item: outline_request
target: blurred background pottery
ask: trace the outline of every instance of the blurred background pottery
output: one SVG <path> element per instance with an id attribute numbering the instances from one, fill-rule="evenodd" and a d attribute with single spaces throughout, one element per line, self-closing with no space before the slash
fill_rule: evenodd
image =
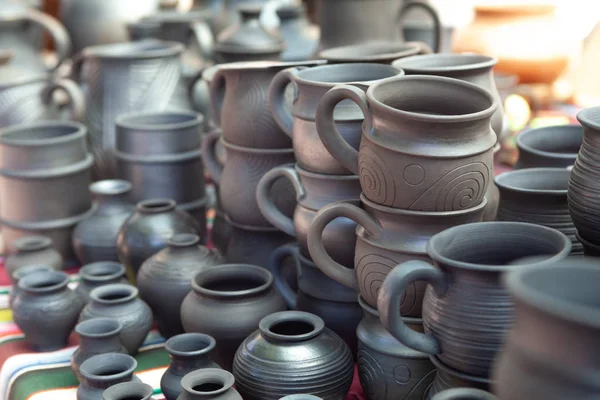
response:
<path id="1" fill-rule="evenodd" d="M 84 265 L 79 271 L 79 283 L 75 289 L 75 293 L 77 293 L 86 304 L 91 300 L 90 295 L 91 291 L 98 287 L 118 283 L 127 283 L 125 267 L 123 265 L 116 262 L 107 261 L 105 262 L 96 262 Z"/>
<path id="2" fill-rule="evenodd" d="M 6 270 L 9 275 L 13 275 L 18 270 L 27 266 L 44 265 L 49 267 L 55 270 L 59 270 L 63 269 L 63 260 L 61 255 L 53 247 L 52 240 L 44 236 L 24 236 L 14 241 L 13 246 L 15 251 L 7 256 L 4 265 Z"/>

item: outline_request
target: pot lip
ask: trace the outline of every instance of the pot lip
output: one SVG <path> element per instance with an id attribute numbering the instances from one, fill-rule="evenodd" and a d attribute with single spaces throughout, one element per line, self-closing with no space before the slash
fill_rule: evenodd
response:
<path id="1" fill-rule="evenodd" d="M 312 68 L 303 69 L 297 72 L 292 80 L 297 84 L 314 87 L 319 87 L 327 89 L 330 89 L 338 85 L 346 85 L 359 84 L 363 86 L 370 86 L 381 80 L 387 79 L 391 79 L 404 76 L 404 71 L 390 65 L 372 62 L 351 62 L 353 63 L 331 64 L 318 65 Z M 320 71 L 324 70 L 326 71 L 331 70 L 353 68 L 358 68 L 363 67 L 376 68 L 382 71 L 387 70 L 390 74 L 393 73 L 395 74 L 385 78 L 370 80 L 357 80 L 349 81 L 331 82 L 319 81 L 305 78 L 304 76 L 308 73 L 312 73 L 316 70 Z"/>
<path id="2" fill-rule="evenodd" d="M 495 184 L 500 188 L 504 190 L 516 193 L 544 195 L 566 196 L 568 191 L 568 183 L 570 171 L 564 168 L 543 167 L 545 168 L 528 168 L 509 171 L 497 175 L 494 179 Z M 515 186 L 511 184 L 511 178 L 522 175 L 526 176 L 531 174 L 534 178 L 536 173 L 553 173 L 558 176 L 559 174 L 566 175 L 566 183 L 564 189 L 533 189 Z"/>
<path id="3" fill-rule="evenodd" d="M 247 225 L 237 223 L 232 220 L 227 214 L 223 213 L 222 215 L 227 223 L 233 227 L 246 232 L 274 233 L 280 233 L 286 235 L 281 231 L 274 227 L 269 227 L 267 226 L 263 227 Z M 292 240 L 291 236 L 289 240 Z"/>
<path id="4" fill-rule="evenodd" d="M 165 344 L 165 350 L 170 354 L 174 356 L 183 357 L 193 357 L 202 355 L 210 353 L 214 349 L 216 345 L 216 340 L 211 336 L 207 334 L 199 333 L 184 333 L 172 337 L 167 340 Z M 203 340 L 206 345 L 202 348 L 196 350 L 190 351 L 186 351 L 176 350 L 174 347 L 178 341 L 184 341 L 187 339 L 196 339 Z"/>
<path id="5" fill-rule="evenodd" d="M 26 124 L 10 126 L 0 130 L 0 143 L 4 145 L 27 147 L 41 147 L 53 145 L 59 145 L 76 140 L 85 138 L 87 134 L 87 128 L 81 123 L 70 121 L 38 121 Z M 55 127 L 71 128 L 71 132 L 57 137 L 43 138 L 32 140 L 25 140 L 18 138 L 9 138 L 8 135 L 20 132 L 26 132 L 35 129 L 57 128 Z"/>
<path id="6" fill-rule="evenodd" d="M 285 148 L 265 149 L 244 147 L 232 144 L 228 142 L 222 137 L 219 140 L 221 141 L 223 146 L 227 149 L 233 150 L 240 153 L 252 154 L 273 155 L 281 155 L 294 154 L 294 148 Z"/>
<path id="7" fill-rule="evenodd" d="M 504 282 L 508 287 L 512 295 L 529 306 L 546 313 L 575 323 L 596 328 L 600 328 L 600 309 L 551 295 L 542 290 L 524 282 L 523 279 L 529 275 L 542 273 L 546 274 L 554 270 L 558 271 L 567 270 L 575 272 L 579 270 L 591 271 L 597 273 L 598 269 L 596 264 L 591 261 L 583 259 L 570 259 L 559 261 L 549 266 L 536 266 L 529 268 L 515 270 L 503 277 Z"/>
<path id="8" fill-rule="evenodd" d="M 261 60 L 257 61 L 240 61 L 218 64 L 214 66 L 210 67 L 205 70 L 214 69 L 214 71 L 228 71 L 251 70 L 265 70 L 271 68 L 275 68 L 280 70 L 292 67 L 303 66 L 313 66 L 326 65 L 327 61 L 325 60 L 291 61 L 278 61 Z"/>
<path id="9" fill-rule="evenodd" d="M 368 88 L 366 94 L 372 107 L 377 108 L 386 113 L 394 117 L 402 116 L 404 118 L 414 121 L 432 123 L 457 123 L 475 121 L 481 120 L 485 118 L 491 118 L 498 106 L 498 101 L 493 97 L 491 93 L 472 83 L 457 79 L 434 75 L 404 75 L 383 79 L 377 81 Z M 449 115 L 436 115 L 403 110 L 392 107 L 386 104 L 374 97 L 374 93 L 381 87 L 391 83 L 403 82 L 418 81 L 429 83 L 442 83 L 455 86 L 459 88 L 463 91 L 468 91 L 475 92 L 487 98 L 490 104 L 488 107 L 482 110 L 465 114 Z"/>
<path id="10" fill-rule="evenodd" d="M 84 337 L 93 338 L 104 338 L 118 335 L 123 329 L 123 324 L 118 320 L 113 318 L 103 317 L 96 317 L 78 323 L 75 327 L 75 332 L 79 335 Z M 99 333 L 88 332 L 84 330 L 95 324 L 112 324 L 112 329 Z"/>
<path id="11" fill-rule="evenodd" d="M 322 318 L 314 314 L 302 311 L 279 311 L 266 316 L 261 319 L 259 323 L 259 330 L 262 336 L 279 341 L 290 342 L 299 342 L 309 340 L 321 334 L 325 328 L 325 324 Z M 287 322 L 300 322 L 314 326 L 312 330 L 301 334 L 291 335 L 280 334 L 272 331 L 271 328 L 275 325 Z"/>
<path id="12" fill-rule="evenodd" d="M 181 110 L 170 111 L 167 110 L 163 111 L 130 113 L 118 116 L 114 125 L 133 130 L 144 130 L 142 133 L 153 132 L 160 132 L 180 130 L 201 125 L 205 118 L 200 114 L 193 111 Z M 185 121 L 173 123 L 149 123 L 135 122 L 136 119 L 164 117 L 168 117 L 169 116 L 179 116 L 188 118 Z"/>
<path id="13" fill-rule="evenodd" d="M 192 247 L 200 244 L 200 236 L 196 234 L 192 233 L 176 233 L 168 239 L 168 247 L 185 248 Z"/>
<path id="14" fill-rule="evenodd" d="M 18 286 L 20 290 L 30 293 L 34 293 L 41 294 L 48 293 L 68 287 L 69 277 L 65 272 L 52 270 L 50 271 L 41 271 L 22 277 L 19 281 Z M 46 280 L 47 279 L 55 280 L 52 285 L 43 287 L 34 287 L 33 284 Z"/>
<path id="15" fill-rule="evenodd" d="M 176 201 L 172 199 L 162 198 L 154 199 L 145 200 L 141 201 L 136 204 L 136 210 L 141 213 L 146 214 L 155 214 L 167 212 L 171 211 L 175 209 L 177 205 Z"/>
<path id="16" fill-rule="evenodd" d="M 395 60 L 392 63 L 393 66 L 403 69 L 407 74 L 418 74 L 422 72 L 429 73 L 460 72 L 465 72 L 487 68 L 492 69 L 498 62 L 498 58 L 476 53 L 467 52 L 465 53 L 440 53 L 416 55 Z M 464 63 L 457 65 L 423 66 L 411 65 L 421 60 L 425 61 L 430 60 L 438 60 L 447 62 L 453 60 L 464 60 Z"/>
<path id="17" fill-rule="evenodd" d="M 421 217 L 453 217 L 470 214 L 481 210 L 486 207 L 488 202 L 487 197 L 484 196 L 482 200 L 478 205 L 460 210 L 448 211 L 425 211 L 409 210 L 389 207 L 377 204 L 367 199 L 363 192 L 360 195 L 360 201 L 367 207 L 378 211 L 384 213 L 392 215 L 399 215 Z"/>
<path id="18" fill-rule="evenodd" d="M 53 243 L 51 238 L 43 235 L 29 235 L 20 237 L 13 242 L 14 247 L 21 252 L 30 252 L 44 250 L 52 247 Z"/>
<path id="19" fill-rule="evenodd" d="M 380 318 L 378 310 L 372 307 L 368 304 L 366 302 L 360 294 L 358 296 L 358 303 L 364 312 L 369 314 L 374 317 L 378 319 Z M 411 325 L 410 324 L 414 325 L 419 324 L 423 322 L 423 318 L 406 317 L 402 316 L 402 320 L 407 324 Z"/>
<path id="20" fill-rule="evenodd" d="M 125 276 L 126 270 L 124 266 L 118 262 L 106 261 L 99 261 L 84 265 L 81 269 L 80 274 L 81 279 L 86 281 L 100 283 L 114 280 Z M 101 272 L 105 271 L 108 273 L 102 274 L 94 274 L 99 270 Z"/>
<path id="21" fill-rule="evenodd" d="M 490 222 L 479 222 L 462 225 L 458 225 L 447 229 L 431 237 L 426 246 L 427 253 L 435 263 L 444 265 L 461 270 L 477 271 L 484 272 L 504 272 L 523 269 L 511 264 L 505 265 L 481 264 L 459 261 L 449 258 L 441 254 L 437 247 L 439 242 L 450 238 L 463 236 L 465 229 L 471 229 L 475 226 L 494 230 L 493 227 L 512 226 L 526 230 L 537 229 L 540 234 L 545 233 L 553 236 L 561 241 L 564 246 L 562 250 L 556 254 L 542 261 L 529 264 L 527 268 L 539 265 L 547 266 L 563 259 L 568 256 L 571 250 L 571 241 L 566 235 L 554 229 L 545 226 L 522 222 L 517 222 L 494 221 Z"/>
<path id="22" fill-rule="evenodd" d="M 204 368 L 199 370 L 193 371 L 185 375 L 181 380 L 181 385 L 184 391 L 192 394 L 209 397 L 224 393 L 233 387 L 235 380 L 233 375 L 228 371 L 218 368 Z M 213 382 L 216 380 L 224 386 L 217 390 L 209 392 L 202 392 L 194 390 L 193 387 L 204 383 Z"/>
<path id="23" fill-rule="evenodd" d="M 44 264 L 36 264 L 34 265 L 30 265 L 22 267 L 14 271 L 11 275 L 13 282 L 17 282 L 26 276 L 39 272 L 48 271 L 55 271 L 51 266 Z"/>
<path id="24" fill-rule="evenodd" d="M 122 283 L 115 283 L 97 287 L 90 292 L 90 297 L 93 301 L 101 304 L 110 305 L 121 304 L 133 300 L 137 297 L 139 292 L 136 287 L 128 284 Z M 109 294 L 116 291 L 121 291 L 127 294 L 122 297 L 117 299 L 107 300 L 102 298 L 103 295 Z"/>
<path id="25" fill-rule="evenodd" d="M 418 54 L 421 49 L 419 45 L 413 42 L 375 41 L 370 42 L 336 47 L 323 50 L 318 53 L 318 57 L 329 61 L 340 62 L 374 62 L 378 61 L 398 59 Z M 388 46 L 394 49 L 390 51 L 383 51 L 379 53 L 366 55 L 360 55 L 361 48 L 368 48 L 374 45 L 379 45 Z"/>
<path id="26" fill-rule="evenodd" d="M 266 268 L 254 265 L 237 263 L 239 264 L 227 264 L 212 266 L 205 269 L 197 273 L 191 281 L 192 291 L 206 296 L 224 298 L 235 298 L 258 294 L 267 291 L 273 286 L 274 280 L 273 276 Z M 233 291 L 221 291 L 209 289 L 202 286 L 202 283 L 198 283 L 198 280 L 206 279 L 216 272 L 241 272 L 250 273 L 255 278 L 262 279 L 265 281 L 258 286 L 248 289 Z M 225 279 L 232 279 L 228 275 Z"/>
<path id="27" fill-rule="evenodd" d="M 304 169 L 297 164 L 288 164 L 287 166 L 294 167 L 300 176 L 305 176 L 312 179 L 326 181 L 352 181 L 359 182 L 360 178 L 356 175 L 352 174 L 340 175 L 336 175 L 317 173 Z M 286 166 L 285 164 L 282 166 Z"/>
<path id="28" fill-rule="evenodd" d="M 99 195 L 120 195 L 125 194 L 131 191 L 133 187 L 130 181 L 122 179 L 105 179 L 94 182 L 89 185 L 89 189 L 92 194 Z"/>
<path id="29" fill-rule="evenodd" d="M 583 130 L 582 126 L 578 124 L 564 124 L 562 125 L 556 125 L 527 129 L 520 133 L 516 137 L 516 144 L 519 150 L 524 150 L 527 152 L 538 155 L 552 158 L 565 159 L 574 159 L 577 155 L 577 153 L 571 153 L 553 152 L 537 149 L 524 142 L 527 136 L 539 134 L 543 131 L 552 129 L 553 130 L 562 128 L 566 130 L 576 130 L 574 129 Z"/>
<path id="30" fill-rule="evenodd" d="M 586 108 L 580 111 L 577 115 L 577 119 L 584 127 L 596 130 L 600 130 L 600 106 L 592 107 Z"/>
<path id="31" fill-rule="evenodd" d="M 132 357 L 130 355 L 118 353 L 105 353 L 90 357 L 80 365 L 80 374 L 87 379 L 99 381 L 112 381 L 125 378 L 133 374 L 137 366 L 137 361 Z M 103 366 L 111 363 L 107 359 L 116 359 L 130 364 L 128 368 L 125 370 L 116 374 L 110 375 L 104 375 L 90 374 L 87 370 L 90 365 L 99 364 Z"/>
<path id="32" fill-rule="evenodd" d="M 147 39 L 137 42 L 131 42 L 107 44 L 96 45 L 87 47 L 82 51 L 83 58 L 98 58 L 114 60 L 124 60 L 147 59 L 160 58 L 172 56 L 176 56 L 183 53 L 184 49 L 183 44 L 171 41 L 165 41 L 154 39 Z M 122 51 L 114 52 L 115 49 L 119 50 L 130 46 L 131 51 L 127 52 Z M 148 49 L 151 45 L 159 48 Z"/>
<path id="33" fill-rule="evenodd" d="M 137 397 L 143 400 L 151 400 L 154 390 L 151 386 L 145 383 L 132 381 L 130 382 L 125 382 L 119 383 L 108 388 L 103 392 L 103 396 L 108 399 L 119 398 L 123 398 L 126 396 Z"/>

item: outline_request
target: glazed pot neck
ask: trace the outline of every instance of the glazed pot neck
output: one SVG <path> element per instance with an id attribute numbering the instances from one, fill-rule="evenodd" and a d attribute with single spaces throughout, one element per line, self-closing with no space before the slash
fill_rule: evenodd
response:
<path id="1" fill-rule="evenodd" d="M 56 271 L 42 271 L 24 277 L 20 279 L 18 285 L 20 290 L 30 295 L 37 296 L 44 296 L 66 291 L 69 280 L 67 273 Z"/>
<path id="2" fill-rule="evenodd" d="M 180 356 L 170 355 L 171 359 L 170 368 L 176 375 L 181 375 L 191 371 L 209 367 L 213 365 L 211 360 L 209 354 L 202 354 L 204 355 L 188 356 Z"/>
<path id="3" fill-rule="evenodd" d="M 205 400 L 221 398 L 227 398 L 223 395 L 231 390 L 234 384 L 234 376 L 229 372 L 224 370 L 212 368 L 208 368 L 195 371 L 188 374 L 182 378 L 181 383 L 183 391 L 187 394 L 186 399 L 192 399 Z"/>
<path id="4" fill-rule="evenodd" d="M 170 199 L 153 199 L 139 202 L 136 206 L 137 212 L 141 214 L 147 215 L 168 213 L 174 211 L 177 205 L 175 201 Z"/>
<path id="5" fill-rule="evenodd" d="M 91 300 L 95 303 L 105 306 L 119 306 L 134 302 L 137 300 L 138 293 L 138 289 L 130 285 L 117 283 L 108 285 L 101 286 L 93 290 L 90 294 Z"/>
<path id="6" fill-rule="evenodd" d="M 101 286 L 113 283 L 118 283 L 125 275 L 125 269 L 123 265 L 115 262 L 98 262 L 86 265 L 80 270 L 80 278 L 87 286 Z"/>

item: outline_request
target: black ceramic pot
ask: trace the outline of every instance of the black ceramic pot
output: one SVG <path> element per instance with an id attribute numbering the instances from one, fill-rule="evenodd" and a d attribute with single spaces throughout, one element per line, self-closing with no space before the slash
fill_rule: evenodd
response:
<path id="1" fill-rule="evenodd" d="M 227 371 L 219 369 L 208 368 L 194 371 L 189 373 L 181 379 L 182 392 L 176 400 L 242 400 L 241 396 L 233 387 L 235 383 L 233 375 Z"/>
<path id="2" fill-rule="evenodd" d="M 23 277 L 40 272 L 45 271 L 51 271 L 54 269 L 50 266 L 46 265 L 33 265 L 29 266 L 23 267 L 14 272 L 11 276 L 12 285 L 10 294 L 9 295 L 9 305 L 11 308 L 14 300 L 19 292 L 19 287 L 18 283 Z"/>
<path id="3" fill-rule="evenodd" d="M 79 272 L 80 281 L 75 291 L 82 299 L 87 304 L 90 300 L 90 294 L 92 290 L 98 287 L 118 283 L 127 283 L 127 279 L 125 277 L 125 268 L 123 265 L 116 262 L 95 262 L 83 266 Z"/>
<path id="4" fill-rule="evenodd" d="M 540 167 L 568 167 L 573 165 L 581 146 L 584 134 L 582 125 L 577 124 L 570 124 L 537 128 L 524 131 L 516 137 L 516 144 L 519 151 L 519 157 L 514 169 L 520 169 Z"/>
<path id="5" fill-rule="evenodd" d="M 102 400 L 152 400 L 153 389 L 150 385 L 139 382 L 124 382 L 110 387 L 102 393 Z"/>
<path id="6" fill-rule="evenodd" d="M 140 381 L 133 374 L 137 366 L 137 361 L 132 357 L 125 354 L 107 353 L 94 356 L 82 363 L 80 369 L 82 380 L 77 390 L 77 400 L 102 400 L 102 395 L 105 390 L 120 383 L 135 381 Z"/>

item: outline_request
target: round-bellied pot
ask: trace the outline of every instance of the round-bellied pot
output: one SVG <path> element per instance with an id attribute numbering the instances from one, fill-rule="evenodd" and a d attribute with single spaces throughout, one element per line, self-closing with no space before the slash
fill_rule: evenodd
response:
<path id="1" fill-rule="evenodd" d="M 117 238 L 118 233 L 125 220 L 134 212 L 135 206 L 130 200 L 131 183 L 123 180 L 102 180 L 91 184 L 88 189 L 92 194 L 94 208 L 92 214 L 77 224 L 73 233 L 72 241 L 74 250 L 80 263 L 87 264 L 99 261 L 118 261 Z"/>
<path id="2" fill-rule="evenodd" d="M 119 353 L 126 354 L 126 350 L 121 344 L 119 340 L 119 335 L 123 327 L 118 320 L 110 318 L 94 318 L 78 323 L 75 328 L 75 332 L 79 335 L 79 346 L 72 356 L 71 361 L 71 367 L 75 375 L 81 383 L 82 377 L 79 370 L 82 363 L 95 355 L 109 353 Z"/>
<path id="3" fill-rule="evenodd" d="M 497 400 L 497 397 L 490 393 L 486 391 L 478 389 L 468 388 L 455 388 L 453 389 L 449 389 L 439 393 L 432 397 L 431 400 Z"/>
<path id="4" fill-rule="evenodd" d="M 434 379 L 427 392 L 425 399 L 431 400 L 440 393 L 457 388 L 465 388 L 478 390 L 489 391 L 491 387 L 491 382 L 489 377 L 482 377 L 470 375 L 456 370 L 445 365 L 440 362 L 437 357 L 433 356 L 429 359 L 437 369 L 437 372 Z"/>
<path id="5" fill-rule="evenodd" d="M 363 311 L 363 318 L 356 330 L 358 341 L 357 364 L 361 385 L 368 400 L 384 400 L 407 399 L 421 400 L 435 377 L 435 367 L 429 359 L 429 355 L 412 349 L 399 342 L 385 329 L 380 320 L 377 310 L 369 306 L 363 299 L 359 298 L 359 303 Z M 404 318 L 408 328 L 423 333 L 422 319 Z"/>
<path id="6" fill-rule="evenodd" d="M 67 344 L 69 336 L 77 322 L 78 317 L 83 305 L 82 300 L 67 286 L 69 279 L 67 273 L 55 271 L 40 271 L 24 277 L 19 281 L 19 292 L 12 303 L 12 313 L 14 322 L 24 334 L 33 350 L 38 351 L 51 351 L 64 348 Z"/>
<path id="7" fill-rule="evenodd" d="M 12 244 L 15 251 L 8 255 L 5 261 L 5 268 L 10 277 L 17 270 L 27 266 L 42 265 L 46 265 L 55 270 L 61 270 L 63 267 L 63 260 L 61 255 L 54 249 L 50 238 L 43 236 L 25 236 L 18 239 Z"/>
<path id="8" fill-rule="evenodd" d="M 241 396 L 234 388 L 235 381 L 234 376 L 229 372 L 221 369 L 209 368 L 194 371 L 189 373 L 181 379 L 182 392 L 177 398 L 177 400 L 242 400 Z"/>
<path id="9" fill-rule="evenodd" d="M 381 287 L 378 298 L 378 309 L 383 323 L 393 336 L 409 347 L 438 357 L 440 362 L 467 375 L 488 378 L 494 358 L 500 351 L 504 338 L 514 319 L 514 305 L 508 293 L 501 283 L 501 278 L 506 272 L 538 266 L 548 266 L 569 256 L 572 242 L 561 232 L 544 226 L 517 222 L 480 222 L 452 227 L 432 237 L 428 242 L 427 249 L 434 265 L 420 260 L 407 261 L 397 266 L 388 274 Z M 428 283 L 423 303 L 422 311 L 425 334 L 409 330 L 397 311 L 403 299 L 405 290 L 416 281 Z"/>
<path id="10" fill-rule="evenodd" d="M 245 400 L 277 400 L 287 395 L 309 391 L 315 395 L 330 400 L 343 400 L 351 386 L 354 373 L 354 364 L 352 355 L 346 343 L 338 336 L 326 327 L 322 319 L 314 314 L 297 311 L 285 311 L 271 314 L 262 319 L 257 330 L 245 339 L 236 352 L 233 368 L 237 389 Z"/>
<path id="11" fill-rule="evenodd" d="M 27 125 L 20 125 L 7 128 L 0 132 L 0 185 L 11 189 L 0 191 L 0 218 L 5 251 L 14 251 L 13 244 L 17 238 L 30 235 L 42 235 L 50 238 L 55 248 L 66 262 L 75 261 L 71 240 L 72 232 L 76 224 L 87 217 L 91 212 L 91 196 L 88 189 L 90 183 L 93 158 L 87 149 L 87 128 L 83 125 L 75 122 L 43 121 Z"/>
<path id="12" fill-rule="evenodd" d="M 202 229 L 196 221 L 186 212 L 176 208 L 176 201 L 168 199 L 141 200 L 137 205 L 135 212 L 123 223 L 117 238 L 117 244 L 120 262 L 126 267 L 128 279 L 134 283 L 137 273 L 143 262 L 167 246 L 169 238 L 178 233 L 200 234 Z"/>
<path id="13" fill-rule="evenodd" d="M 9 305 L 12 309 L 12 304 L 17 295 L 20 291 L 18 283 L 23 277 L 40 272 L 48 271 L 52 271 L 54 269 L 50 266 L 46 265 L 42 264 L 43 265 L 31 265 L 20 268 L 14 272 L 11 276 L 12 285 L 10 294 L 9 295 Z"/>
<path id="14" fill-rule="evenodd" d="M 152 400 L 153 390 L 152 386 L 139 382 L 123 382 L 106 389 L 102 394 L 102 400 Z"/>
<path id="15" fill-rule="evenodd" d="M 152 309 L 162 337 L 169 338 L 184 332 L 180 316 L 180 310 L 183 300 L 192 288 L 191 281 L 198 272 L 206 268 L 224 263 L 224 259 L 216 250 L 211 250 L 200 244 L 200 237 L 195 234 L 175 234 L 168 242 L 168 246 L 145 261 L 138 272 L 137 277 L 137 287 L 139 288 L 140 296 Z"/>
<path id="16" fill-rule="evenodd" d="M 216 339 L 217 343 L 214 353 L 214 359 L 222 367 L 230 371 L 236 349 L 245 338 L 258 327 L 259 321 L 265 316 L 285 309 L 285 303 L 275 289 L 271 273 L 262 267 L 244 264 L 230 264 L 211 267 L 197 273 L 192 282 L 192 290 L 185 298 L 181 307 L 181 321 L 186 332 L 198 332 L 210 335 Z"/>
<path id="17" fill-rule="evenodd" d="M 375 204 L 361 194 L 362 208 L 343 202 L 334 203 L 322 208 L 313 221 L 308 233 L 308 245 L 312 259 L 325 275 L 348 287 L 359 291 L 364 301 L 372 307 L 376 307 L 378 293 L 382 283 L 389 272 L 401 262 L 417 258 L 426 261 L 430 261 L 426 248 L 428 240 L 434 235 L 454 226 L 468 223 L 481 221 L 486 203 L 485 199 L 477 206 L 462 210 L 438 212 L 427 212 L 396 209 Z M 354 269 L 347 268 L 333 260 L 323 247 L 322 233 L 329 222 L 339 217 L 345 217 L 356 221 L 359 226 L 356 243 Z M 421 305 L 426 286 L 425 282 L 414 282 L 407 291 L 403 298 L 400 309 L 403 316 L 412 317 L 421 317 Z"/>
<path id="18" fill-rule="evenodd" d="M 568 236 L 572 243 L 572 254 L 579 255 L 583 253 L 583 247 L 576 237 L 576 230 L 569 212 L 567 195 L 570 173 L 566 168 L 528 168 L 506 172 L 495 177 L 495 182 L 500 191 L 500 203 L 496 220 L 503 221 L 527 222 L 542 225 L 556 229 Z"/>
<path id="19" fill-rule="evenodd" d="M 123 265 L 116 262 L 95 262 L 84 266 L 80 269 L 79 274 L 80 280 L 78 285 L 75 289 L 75 293 L 79 295 L 86 304 L 90 301 L 90 294 L 92 290 L 98 287 L 118 283 L 127 283 L 127 279 L 125 277 L 125 268 Z"/>
<path id="20" fill-rule="evenodd" d="M 513 271 L 504 280 L 516 304 L 516 321 L 506 339 L 504 350 L 497 360 L 493 374 L 493 391 L 501 399 L 531 398 L 553 400 L 582 398 L 594 398 L 600 389 L 600 382 L 595 378 L 600 368 L 591 354 L 595 354 L 598 347 L 597 339 L 600 328 L 600 296 L 596 286 L 600 277 L 597 259 L 567 259 L 546 268 L 535 267 Z"/>
<path id="21" fill-rule="evenodd" d="M 77 400 L 102 400 L 102 395 L 105 390 L 120 383 L 135 381 L 140 381 L 133 374 L 137 366 L 137 362 L 131 355 L 115 353 L 108 353 L 104 354 L 96 355 L 81 363 L 80 370 L 82 380 L 77 390 Z"/>
<path id="22" fill-rule="evenodd" d="M 421 43 L 411 43 L 387 41 L 377 41 L 379 42 L 361 43 L 331 48 L 319 52 L 318 57 L 324 59 L 333 64 L 340 63 L 373 63 L 390 64 L 395 60 L 402 58 L 424 53 L 430 53 L 431 49 Z"/>
<path id="23" fill-rule="evenodd" d="M 163 394 L 167 400 L 176 400 L 182 391 L 181 380 L 184 376 L 191 372 L 202 369 L 211 368 L 219 368 L 219 365 L 211 360 L 210 355 L 211 351 L 215 348 L 216 343 L 215 339 L 208 335 L 199 333 L 185 333 L 173 337 L 168 340 L 165 345 L 165 350 L 168 352 L 171 359 L 170 365 L 161 378 L 160 386 Z"/>
<path id="24" fill-rule="evenodd" d="M 519 151 L 519 157 L 515 165 L 515 169 L 519 169 L 539 167 L 568 167 L 573 165 L 582 144 L 584 133 L 584 128 L 578 124 L 570 124 L 568 125 L 550 126 L 526 130 L 516 136 L 516 144 Z"/>
<path id="25" fill-rule="evenodd" d="M 90 294 L 90 301 L 81 312 L 80 321 L 84 321 L 92 318 L 103 317 L 113 318 L 121 322 L 123 327 L 119 335 L 119 339 L 129 354 L 136 354 L 139 348 L 143 343 L 152 325 L 153 317 L 150 307 L 142 300 L 138 298 L 138 289 L 128 284 L 113 284 L 95 288 Z"/>

